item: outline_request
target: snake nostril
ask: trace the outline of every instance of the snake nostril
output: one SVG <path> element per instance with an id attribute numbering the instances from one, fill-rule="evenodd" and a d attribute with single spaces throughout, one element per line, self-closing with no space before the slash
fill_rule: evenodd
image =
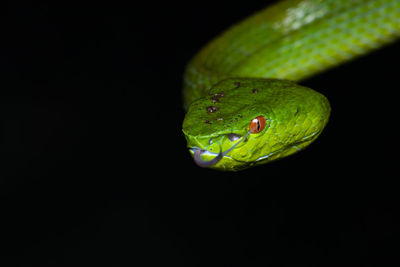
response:
<path id="1" fill-rule="evenodd" d="M 242 136 L 234 133 L 232 133 L 228 134 L 228 136 L 229 140 L 233 142 L 234 141 L 236 141 L 240 139 L 241 137 Z"/>

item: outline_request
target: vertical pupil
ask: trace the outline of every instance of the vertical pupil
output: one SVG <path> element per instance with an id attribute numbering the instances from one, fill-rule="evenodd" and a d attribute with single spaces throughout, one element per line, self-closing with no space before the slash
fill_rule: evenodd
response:
<path id="1" fill-rule="evenodd" d="M 260 124 L 260 122 L 257 118 L 257 132 L 259 132 L 261 127 Z"/>

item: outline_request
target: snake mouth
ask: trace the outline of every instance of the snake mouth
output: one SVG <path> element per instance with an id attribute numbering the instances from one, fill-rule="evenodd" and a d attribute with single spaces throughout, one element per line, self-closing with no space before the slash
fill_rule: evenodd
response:
<path id="1" fill-rule="evenodd" d="M 198 147 L 194 147 L 189 149 L 193 152 L 193 158 L 195 163 L 200 167 L 206 168 L 217 164 L 222 158 L 227 156 L 227 154 L 231 151 L 244 140 L 246 140 L 248 135 L 251 133 L 247 132 L 239 141 L 234 144 L 228 149 L 222 152 L 222 148 L 220 143 L 219 145 L 220 149 L 219 153 L 215 153 L 210 151 L 206 149 L 202 149 Z M 204 160 L 202 157 L 203 154 L 214 156 L 212 155 L 216 155 L 213 159 L 209 160 Z"/>

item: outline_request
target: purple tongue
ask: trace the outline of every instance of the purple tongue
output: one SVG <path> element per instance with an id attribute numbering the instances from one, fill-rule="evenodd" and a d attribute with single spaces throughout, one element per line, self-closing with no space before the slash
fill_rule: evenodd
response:
<path id="1" fill-rule="evenodd" d="M 220 143 L 220 151 L 216 157 L 211 160 L 207 161 L 203 160 L 201 157 L 201 155 L 207 150 L 203 150 L 199 148 L 194 148 L 194 160 L 195 162 L 198 166 L 206 168 L 212 166 L 216 164 L 226 155 L 232 150 L 239 144 L 244 140 L 246 140 L 248 135 L 251 133 L 249 132 L 247 132 L 238 142 L 233 145 L 227 150 L 223 152 L 222 153 L 222 148 Z"/>
<path id="2" fill-rule="evenodd" d="M 211 159 L 213 160 L 206 161 L 201 158 L 201 153 L 202 155 L 205 151 L 206 150 L 196 149 L 194 152 L 194 160 L 195 162 L 198 166 L 206 168 L 216 164 L 223 158 L 224 154 L 222 151 L 221 149 L 219 153 L 215 158 Z"/>

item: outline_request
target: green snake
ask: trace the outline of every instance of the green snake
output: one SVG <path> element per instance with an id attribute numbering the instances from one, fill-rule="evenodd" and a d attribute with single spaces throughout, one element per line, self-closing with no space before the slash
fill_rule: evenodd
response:
<path id="1" fill-rule="evenodd" d="M 400 37 L 400 0 L 283 0 L 258 12 L 233 26 L 210 42 L 191 59 L 184 72 L 183 89 L 184 106 L 187 112 L 184 119 L 182 129 L 187 141 L 187 146 L 197 165 L 219 170 L 236 171 L 285 157 L 305 148 L 319 136 L 327 123 L 330 115 L 330 105 L 326 97 L 315 91 L 295 83 L 327 69 L 338 65 L 390 43 Z"/>

